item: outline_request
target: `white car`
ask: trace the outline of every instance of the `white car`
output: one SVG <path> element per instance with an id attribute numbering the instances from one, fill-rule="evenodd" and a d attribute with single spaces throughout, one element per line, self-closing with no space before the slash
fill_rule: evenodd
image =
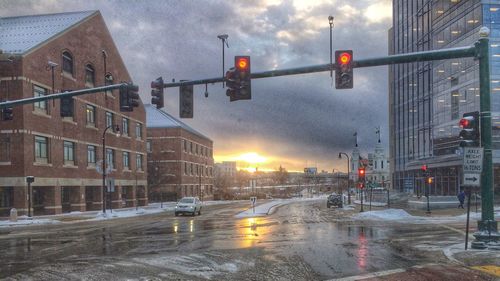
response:
<path id="1" fill-rule="evenodd" d="M 175 207 L 175 216 L 177 216 L 180 214 L 190 214 L 193 216 L 197 215 L 195 214 L 201 215 L 201 209 L 202 207 L 201 202 L 198 197 L 183 197 L 177 204 Z"/>

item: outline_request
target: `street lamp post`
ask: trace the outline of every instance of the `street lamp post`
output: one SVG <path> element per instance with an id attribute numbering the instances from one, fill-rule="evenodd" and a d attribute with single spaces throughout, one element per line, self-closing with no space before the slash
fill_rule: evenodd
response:
<path id="1" fill-rule="evenodd" d="M 102 180 L 102 200 L 103 214 L 106 214 L 106 194 L 107 196 L 106 187 L 106 149 L 105 136 L 108 129 L 114 129 L 118 137 L 119 135 L 120 130 L 117 124 L 115 127 L 114 125 L 110 125 L 105 128 L 105 129 L 102 136 L 102 143 L 103 149 L 102 153 L 103 157 L 102 162 L 102 171 L 103 175 Z"/>
<path id="2" fill-rule="evenodd" d="M 227 43 L 228 35 L 226 34 L 221 34 L 223 35 L 218 35 L 217 38 L 221 39 L 222 43 L 222 76 L 224 80 L 225 78 L 224 68 L 225 62 L 224 64 L 225 59 L 224 50 L 224 45 L 226 45 L 228 49 L 229 48 L 228 41 Z M 222 84 L 222 88 L 223 86 L 223 89 L 225 84 L 223 80 Z"/>
<path id="3" fill-rule="evenodd" d="M 350 176 L 350 159 L 347 153 L 340 152 L 338 156 L 339 159 L 343 158 L 342 157 L 342 155 L 346 156 L 347 160 L 348 160 L 347 169 L 347 182 L 348 200 L 348 204 L 351 204 L 350 187 L 349 188 Z"/>

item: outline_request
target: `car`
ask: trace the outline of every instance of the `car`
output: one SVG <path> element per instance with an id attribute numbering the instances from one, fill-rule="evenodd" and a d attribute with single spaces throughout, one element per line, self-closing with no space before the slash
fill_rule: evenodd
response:
<path id="1" fill-rule="evenodd" d="M 180 199 L 175 207 L 174 215 L 177 216 L 180 214 L 189 214 L 193 216 L 197 215 L 195 214 L 201 215 L 201 209 L 202 207 L 201 202 L 198 197 L 183 197 L 181 200 Z"/>
<path id="2" fill-rule="evenodd" d="M 331 208 L 329 207 L 334 206 L 341 208 L 343 207 L 342 196 L 341 194 L 334 194 L 336 193 L 329 195 L 327 201 L 327 208 Z"/>

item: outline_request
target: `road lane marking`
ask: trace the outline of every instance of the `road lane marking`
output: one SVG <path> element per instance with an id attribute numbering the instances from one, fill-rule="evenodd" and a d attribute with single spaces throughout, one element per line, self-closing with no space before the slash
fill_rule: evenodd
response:
<path id="1" fill-rule="evenodd" d="M 326 281 L 350 281 L 361 280 L 371 278 L 379 277 L 389 275 L 406 272 L 406 269 L 402 268 L 398 268 L 400 269 L 395 269 L 382 271 L 366 274 L 341 278 L 337 279 L 331 279 Z"/>

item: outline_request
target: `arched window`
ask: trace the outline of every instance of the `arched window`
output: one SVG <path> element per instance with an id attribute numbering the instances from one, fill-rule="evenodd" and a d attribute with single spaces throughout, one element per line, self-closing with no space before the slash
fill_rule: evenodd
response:
<path id="1" fill-rule="evenodd" d="M 91 86 L 94 86 L 95 84 L 95 72 L 93 66 L 89 64 L 88 63 L 85 67 L 85 83 Z"/>
<path id="2" fill-rule="evenodd" d="M 65 51 L 64 51 L 62 55 L 62 62 L 63 60 L 62 70 L 67 73 L 71 74 L 73 77 L 73 58 L 71 54 L 69 52 Z"/>

